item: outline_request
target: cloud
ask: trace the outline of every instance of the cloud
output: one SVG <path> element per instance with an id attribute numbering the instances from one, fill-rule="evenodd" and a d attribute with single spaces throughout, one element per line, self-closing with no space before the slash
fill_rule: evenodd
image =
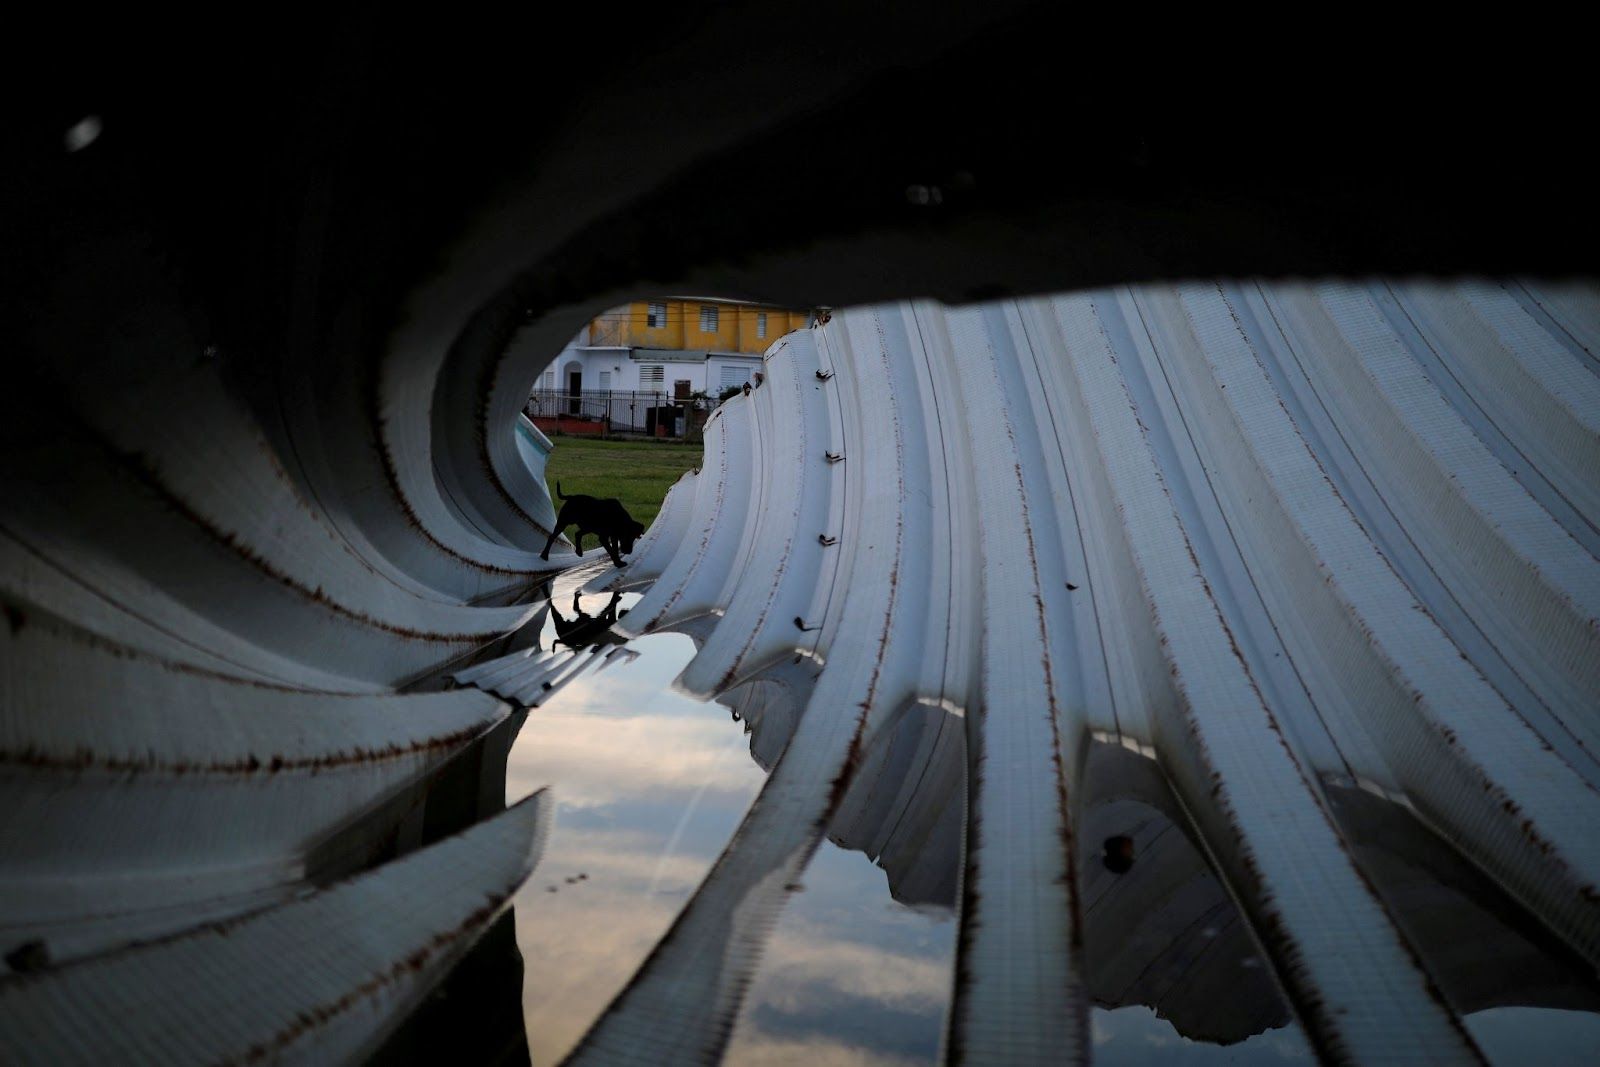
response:
<path id="1" fill-rule="evenodd" d="M 727 1060 L 751 1067 L 804 1064 L 808 1067 L 899 1067 L 921 1061 L 859 1048 L 824 1038 L 796 1040 L 773 1037 L 753 1027 L 736 1033 L 728 1051 Z"/>
<path id="2" fill-rule="evenodd" d="M 792 1015 L 811 1009 L 822 1010 L 844 999 L 869 1000 L 885 1008 L 911 1012 L 942 1012 L 951 991 L 950 963 L 943 955 L 917 956 L 834 938 L 817 938 L 814 931 L 802 929 L 787 932 L 781 930 L 768 945 L 767 957 L 781 962 L 781 968 L 769 967 L 758 982 L 762 1002 Z"/>
<path id="3" fill-rule="evenodd" d="M 632 799 L 670 799 L 673 794 L 689 795 L 704 787 L 712 793 L 744 797 L 754 796 L 765 776 L 750 757 L 740 728 L 711 712 L 695 717 L 637 715 L 620 717 L 548 708 L 535 710 L 524 725 L 509 756 L 507 782 L 508 800 L 551 784 L 555 798 L 563 806 L 596 807 Z"/>

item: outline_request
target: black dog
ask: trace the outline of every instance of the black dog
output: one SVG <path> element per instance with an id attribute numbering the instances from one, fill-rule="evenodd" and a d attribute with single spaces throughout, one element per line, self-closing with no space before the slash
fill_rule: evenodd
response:
<path id="1" fill-rule="evenodd" d="M 559 534 L 569 525 L 577 525 L 573 543 L 579 557 L 583 556 L 582 541 L 585 534 L 594 533 L 617 567 L 625 566 L 620 553 L 631 553 L 637 538 L 643 534 L 645 527 L 630 516 L 616 498 L 601 499 L 585 495 L 566 496 L 557 482 L 557 495 L 562 501 L 553 530 L 541 555 L 542 559 L 548 560 L 550 550 Z"/>

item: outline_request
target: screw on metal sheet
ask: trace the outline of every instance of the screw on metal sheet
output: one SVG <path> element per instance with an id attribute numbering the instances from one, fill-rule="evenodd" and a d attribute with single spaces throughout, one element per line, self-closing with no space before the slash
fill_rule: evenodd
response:
<path id="1" fill-rule="evenodd" d="M 836 453 L 829 451 L 825 452 L 825 457 L 828 463 L 832 464 L 842 461 L 844 457 L 842 453 Z"/>
<path id="2" fill-rule="evenodd" d="M 834 372 L 830 370 L 831 371 L 816 370 L 815 373 L 815 377 L 820 381 L 827 381 L 834 376 Z"/>
<path id="3" fill-rule="evenodd" d="M 1070 591 L 1076 591 L 1079 587 L 1075 584 L 1070 582 L 1066 582 L 1066 588 Z"/>
<path id="4" fill-rule="evenodd" d="M 803 632 L 809 632 L 821 629 L 820 625 L 810 627 L 806 626 L 803 617 L 797 615 L 793 621 L 797 628 Z"/>
<path id="5" fill-rule="evenodd" d="M 818 542 L 824 546 L 830 546 L 836 544 L 839 538 L 824 534 L 818 534 Z"/>

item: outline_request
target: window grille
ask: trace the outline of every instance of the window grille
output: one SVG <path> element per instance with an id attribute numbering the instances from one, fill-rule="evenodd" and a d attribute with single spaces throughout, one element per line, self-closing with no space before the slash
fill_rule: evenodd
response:
<path id="1" fill-rule="evenodd" d="M 719 309 L 715 307 L 702 306 L 700 310 L 700 326 L 701 332 L 714 333 L 718 331 Z"/>
<path id="2" fill-rule="evenodd" d="M 647 326 L 651 328 L 661 328 L 666 326 L 666 320 L 667 312 L 665 303 L 653 303 L 648 303 L 647 318 Z"/>
<path id="3" fill-rule="evenodd" d="M 756 334 L 758 339 L 765 339 L 767 336 L 767 314 L 759 311 L 756 315 Z"/>

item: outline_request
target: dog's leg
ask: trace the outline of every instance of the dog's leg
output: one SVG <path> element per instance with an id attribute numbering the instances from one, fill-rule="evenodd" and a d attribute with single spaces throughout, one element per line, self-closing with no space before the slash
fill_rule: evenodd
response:
<path id="1" fill-rule="evenodd" d="M 552 531 L 541 555 L 541 559 L 545 560 L 549 560 L 549 552 L 560 532 L 560 527 Z"/>

